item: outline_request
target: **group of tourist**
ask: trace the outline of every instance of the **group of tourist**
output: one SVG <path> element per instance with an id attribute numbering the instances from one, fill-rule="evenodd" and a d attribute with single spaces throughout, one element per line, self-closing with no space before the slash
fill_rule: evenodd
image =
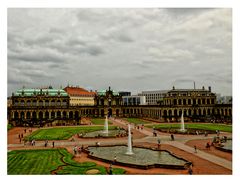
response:
<path id="1" fill-rule="evenodd" d="M 81 147 L 76 145 L 73 147 L 74 156 L 75 155 L 79 155 L 81 158 L 81 153 L 83 152 L 84 148 L 83 144 Z"/>
<path id="2" fill-rule="evenodd" d="M 117 156 L 115 155 L 112 163 L 110 163 L 109 170 L 109 175 L 112 175 L 113 173 L 113 167 L 112 169 L 113 164 L 116 164 L 117 160 Z"/>
<path id="3" fill-rule="evenodd" d="M 134 128 L 139 130 L 143 130 L 144 128 L 144 124 L 139 124 L 141 125 L 134 124 Z"/>
<path id="4" fill-rule="evenodd" d="M 18 134 L 18 137 L 20 142 L 20 144 L 23 138 L 23 134 Z"/>

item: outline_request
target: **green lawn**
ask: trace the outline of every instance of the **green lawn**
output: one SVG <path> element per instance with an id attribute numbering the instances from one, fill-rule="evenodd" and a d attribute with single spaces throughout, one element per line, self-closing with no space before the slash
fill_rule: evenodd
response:
<path id="1" fill-rule="evenodd" d="M 230 132 L 231 134 L 232 130 L 232 125 L 216 124 L 208 124 L 210 123 L 205 124 L 199 123 L 201 124 L 195 123 L 197 124 L 193 123 L 186 123 L 185 126 L 185 128 L 194 129 L 199 129 L 215 131 L 217 130 L 225 132 Z M 180 128 L 181 124 L 177 124 L 173 123 L 175 124 L 161 124 L 153 125 L 149 125 L 146 127 L 152 128 L 154 126 L 157 130 L 159 127 L 159 129 L 163 128 L 161 129 L 170 128 Z"/>
<path id="2" fill-rule="evenodd" d="M 42 150 L 19 150 L 8 152 L 8 175 L 19 174 L 51 174 L 52 171 L 54 171 L 58 174 L 86 174 L 87 171 L 91 169 L 98 169 L 100 174 L 107 174 L 107 171 L 105 167 L 96 165 L 96 163 L 92 162 L 87 162 L 79 163 L 73 160 L 72 161 L 73 155 L 69 153 L 66 149 L 46 149 Z M 126 170 L 119 168 L 113 168 L 114 174 L 124 174 Z M 62 167 L 59 170 L 58 167 Z"/>
<path id="3" fill-rule="evenodd" d="M 57 149 L 51 149 L 47 150 L 22 150 L 12 151 L 8 153 L 8 174 L 51 174 L 51 171 L 55 169 L 59 166 L 64 164 L 61 160 L 62 155 L 61 155 Z"/>
<path id="4" fill-rule="evenodd" d="M 97 119 L 93 118 L 95 119 L 91 119 L 91 122 L 95 125 L 104 125 L 105 121 L 105 119 Z M 110 121 L 108 121 L 108 124 L 110 125 L 113 123 Z"/>
<path id="5" fill-rule="evenodd" d="M 81 126 L 77 127 L 61 127 L 44 129 L 40 129 L 36 131 L 35 131 L 30 135 L 24 138 L 27 140 L 33 140 L 31 139 L 40 140 L 63 140 L 68 139 L 74 135 L 78 133 L 85 133 L 104 129 L 103 126 Z M 117 127 L 113 126 L 109 126 L 109 129 L 114 129 Z"/>
<path id="6" fill-rule="evenodd" d="M 126 119 L 129 123 L 140 124 L 150 124 L 151 122 L 140 119 L 136 118 L 126 118 Z"/>

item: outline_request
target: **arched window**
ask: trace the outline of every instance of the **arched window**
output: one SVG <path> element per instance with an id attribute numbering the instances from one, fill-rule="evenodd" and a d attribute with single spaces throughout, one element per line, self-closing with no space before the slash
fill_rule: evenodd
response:
<path id="1" fill-rule="evenodd" d="M 187 116 L 187 111 L 188 110 L 184 109 L 184 116 Z"/>
<path id="2" fill-rule="evenodd" d="M 69 118 L 72 119 L 73 119 L 73 112 L 71 110 L 69 113 Z"/>
<path id="3" fill-rule="evenodd" d="M 33 106 L 37 106 L 37 100 L 33 100 L 32 104 Z"/>
<path id="4" fill-rule="evenodd" d="M 179 106 L 180 105 L 182 105 L 182 100 L 180 98 L 178 101 Z"/>
<path id="5" fill-rule="evenodd" d="M 59 111 L 57 111 L 57 118 L 61 118 L 61 112 Z"/>
<path id="6" fill-rule="evenodd" d="M 201 116 L 202 115 L 201 110 L 200 108 L 198 111 L 198 115 Z"/>
<path id="7" fill-rule="evenodd" d="M 37 117 L 37 115 L 35 111 L 33 111 L 32 116 L 33 119 L 36 119 Z"/>
<path id="8" fill-rule="evenodd" d="M 168 112 L 168 116 L 170 116 L 171 118 L 172 114 L 172 110 L 169 110 Z"/>
<path id="9" fill-rule="evenodd" d="M 57 102 L 57 106 L 61 106 L 61 101 L 59 99 Z"/>
<path id="10" fill-rule="evenodd" d="M 49 106 L 49 100 L 45 100 L 45 106 Z"/>
<path id="11" fill-rule="evenodd" d="M 31 119 L 31 114 L 28 110 L 26 117 L 27 119 Z"/>
<path id="12" fill-rule="evenodd" d="M 48 119 L 49 119 L 49 112 L 47 110 L 45 113 L 45 118 Z"/>
<path id="13" fill-rule="evenodd" d="M 20 117 L 21 115 L 21 119 L 25 119 L 25 115 L 24 112 L 21 112 Z"/>
<path id="14" fill-rule="evenodd" d="M 53 110 L 51 113 L 51 118 L 54 119 L 55 117 L 55 112 Z"/>
<path id="15" fill-rule="evenodd" d="M 31 106 L 31 101 L 29 100 L 27 100 L 27 105 L 28 107 Z"/>
<path id="16" fill-rule="evenodd" d="M 188 111 L 189 116 L 192 116 L 192 110 L 190 108 Z"/>
<path id="17" fill-rule="evenodd" d="M 75 119 L 78 119 L 79 117 L 79 112 L 77 111 L 75 111 Z"/>
<path id="18" fill-rule="evenodd" d="M 63 111 L 63 118 L 67 118 L 67 116 L 66 111 Z"/>
<path id="19" fill-rule="evenodd" d="M 18 119 L 19 117 L 19 115 L 17 111 L 15 111 L 14 114 L 14 119 Z"/>
<path id="20" fill-rule="evenodd" d="M 14 104 L 16 106 L 18 106 L 19 102 L 17 101 L 15 101 Z"/>
<path id="21" fill-rule="evenodd" d="M 43 106 L 43 101 L 41 100 L 39 100 L 39 106 Z"/>
<path id="22" fill-rule="evenodd" d="M 43 112 L 41 110 L 39 113 L 39 119 L 43 119 Z"/>
<path id="23" fill-rule="evenodd" d="M 203 116 L 206 116 L 206 110 L 204 108 L 203 112 Z"/>
<path id="24" fill-rule="evenodd" d="M 186 105 L 186 99 L 183 99 L 183 105 Z"/>
<path id="25" fill-rule="evenodd" d="M 207 109 L 207 115 L 211 115 L 211 113 L 210 109 Z"/>
<path id="26" fill-rule="evenodd" d="M 55 106 L 55 100 L 52 100 L 51 102 L 51 106 Z"/>

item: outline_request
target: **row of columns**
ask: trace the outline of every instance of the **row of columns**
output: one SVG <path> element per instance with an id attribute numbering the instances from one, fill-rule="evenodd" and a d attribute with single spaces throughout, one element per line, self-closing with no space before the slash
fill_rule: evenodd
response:
<path id="1" fill-rule="evenodd" d="M 14 106 L 25 106 L 23 107 L 27 106 L 31 107 L 32 106 L 47 106 L 45 107 L 52 106 L 67 106 L 67 101 L 65 100 L 52 100 L 48 102 L 49 101 L 36 100 L 36 102 L 32 101 L 23 101 L 23 100 L 19 102 L 14 102 Z"/>
<path id="2" fill-rule="evenodd" d="M 198 109 L 187 108 L 185 109 L 162 109 L 144 109 L 143 112 L 144 115 L 148 115 L 149 117 L 154 116 L 158 116 L 160 117 L 165 116 L 169 117 L 174 116 L 181 116 L 182 112 L 183 112 L 185 116 L 191 116 L 195 115 L 199 116 L 206 115 L 215 115 L 228 116 L 232 116 L 232 110 L 227 108 L 223 109 L 216 109 L 212 108 Z"/>
<path id="3" fill-rule="evenodd" d="M 215 100 L 214 98 L 200 99 L 174 99 L 170 98 L 172 99 L 165 99 L 163 102 L 164 105 L 204 105 L 215 104 Z"/>
<path id="4" fill-rule="evenodd" d="M 137 116 L 158 117 L 170 117 L 181 116 L 182 112 L 184 113 L 184 116 L 194 116 L 192 115 L 200 116 L 213 115 L 228 116 L 232 116 L 232 110 L 228 108 L 195 108 L 197 109 L 191 108 L 177 108 L 173 109 L 153 108 L 128 108 L 124 107 L 126 108 L 111 110 L 112 114 L 112 116 L 122 116 L 133 115 Z M 16 111 L 12 110 L 11 113 L 11 119 L 21 118 L 26 119 L 33 118 L 46 118 L 73 118 L 78 117 L 84 115 L 89 115 L 97 117 L 102 117 L 106 116 L 108 112 L 108 108 L 100 108 L 98 109 L 93 109 L 71 110 L 50 110 L 42 111 L 26 110 L 22 111 L 20 110 Z"/>

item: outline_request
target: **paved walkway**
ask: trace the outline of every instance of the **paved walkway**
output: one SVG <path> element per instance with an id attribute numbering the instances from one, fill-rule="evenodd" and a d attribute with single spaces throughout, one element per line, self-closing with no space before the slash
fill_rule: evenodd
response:
<path id="1" fill-rule="evenodd" d="M 188 146 L 176 141 L 170 141 L 172 142 L 167 142 L 164 144 L 168 144 L 183 150 L 199 157 L 203 159 L 207 160 L 224 167 L 228 169 L 232 170 L 232 162 L 228 160 L 218 157 L 202 151 L 201 150 L 197 150 L 197 152 L 195 152 L 194 148 Z"/>
<path id="2" fill-rule="evenodd" d="M 175 141 L 168 141 L 170 140 L 169 136 L 165 136 L 167 135 L 159 132 L 158 133 L 158 137 L 152 137 L 153 133 L 151 132 L 149 128 L 145 128 L 142 130 L 137 130 L 140 132 L 146 135 L 148 135 L 149 136 L 142 139 L 133 140 L 137 142 L 147 141 L 145 142 L 157 143 L 157 139 L 160 138 L 161 138 L 161 143 L 168 144 L 183 150 L 197 156 L 201 158 L 209 161 L 224 167 L 228 169 L 232 170 L 232 162 L 227 160 L 205 152 L 199 150 L 198 149 L 196 154 L 195 151 L 192 147 L 190 147 L 184 144 L 188 139 L 189 141 L 189 135 L 187 139 L 184 136 L 179 139 L 181 140 Z M 203 139 L 212 138 L 212 136 L 208 137 L 198 136 L 193 135 L 193 136 L 190 137 L 191 140 L 196 139 Z M 121 123 L 125 123 L 125 122 L 118 120 L 111 120 L 114 122 Z"/>

